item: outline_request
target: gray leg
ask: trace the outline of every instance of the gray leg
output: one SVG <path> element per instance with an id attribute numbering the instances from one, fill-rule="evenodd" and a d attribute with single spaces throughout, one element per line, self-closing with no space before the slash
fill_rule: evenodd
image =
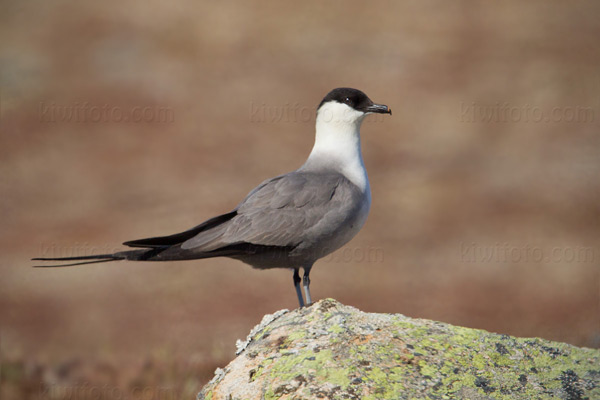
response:
<path id="1" fill-rule="evenodd" d="M 298 298 L 300 308 L 304 307 L 304 300 L 302 294 L 301 288 L 300 287 L 301 279 L 299 273 L 299 269 L 294 269 L 294 273 L 293 278 L 294 284 Z"/>
<path id="2" fill-rule="evenodd" d="M 307 305 L 311 305 L 312 301 L 309 288 L 310 282 L 309 274 L 312 267 L 312 265 L 308 266 L 305 266 L 304 269 L 303 283 L 306 299 L 306 301 Z"/>

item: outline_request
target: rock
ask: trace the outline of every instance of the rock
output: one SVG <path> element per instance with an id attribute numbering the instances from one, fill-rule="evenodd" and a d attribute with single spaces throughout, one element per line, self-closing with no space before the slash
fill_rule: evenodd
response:
<path id="1" fill-rule="evenodd" d="M 198 399 L 214 400 L 257 399 L 449 399 L 600 399 L 600 351 L 536 338 L 519 338 L 398 315 L 365 313 L 327 298 L 307 307 L 289 312 L 285 310 L 266 317 L 251 333 L 246 342 L 238 342 L 238 357 L 223 369 L 218 369 L 215 376 L 199 393 Z"/>

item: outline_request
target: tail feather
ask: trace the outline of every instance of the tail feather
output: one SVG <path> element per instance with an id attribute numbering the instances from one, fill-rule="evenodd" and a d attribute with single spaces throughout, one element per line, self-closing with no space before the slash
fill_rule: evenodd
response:
<path id="1" fill-rule="evenodd" d="M 91 261 L 76 262 L 63 264 L 41 265 L 35 265 L 32 267 L 37 268 L 47 268 L 62 267 L 66 267 L 82 265 L 100 263 L 109 262 L 119 260 L 121 259 L 103 259 Z M 45 259 L 39 259 L 37 260 L 44 261 L 49 261 L 51 260 Z M 33 259 L 31 260 L 35 260 L 37 259 Z"/>
<path id="2" fill-rule="evenodd" d="M 102 254 L 85 256 L 65 257 L 52 257 L 48 258 L 44 257 L 32 258 L 33 261 L 67 261 L 67 263 L 46 265 L 33 265 L 37 268 L 62 267 L 99 263 L 123 260 L 144 260 L 158 252 L 154 249 L 148 250 L 140 250 L 124 251 L 111 254 Z"/>
<path id="3" fill-rule="evenodd" d="M 60 257 L 46 258 L 44 257 L 32 258 L 33 261 L 76 261 L 71 263 L 58 264 L 46 265 L 35 265 L 34 267 L 38 268 L 51 267 L 64 267 L 80 265 L 107 262 L 121 260 L 126 259 L 126 257 L 115 254 L 103 254 L 101 255 L 80 256 L 74 257 Z"/>

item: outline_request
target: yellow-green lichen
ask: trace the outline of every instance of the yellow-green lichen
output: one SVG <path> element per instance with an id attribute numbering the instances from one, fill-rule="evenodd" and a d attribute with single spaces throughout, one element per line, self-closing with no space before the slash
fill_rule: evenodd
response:
<path id="1" fill-rule="evenodd" d="M 331 332 L 336 334 L 340 334 L 346 331 L 345 330 L 343 327 L 342 327 L 338 325 L 332 325 L 332 326 L 328 328 L 328 332 Z"/>
<path id="2" fill-rule="evenodd" d="M 265 392 L 264 396 L 265 400 L 275 400 L 280 398 L 282 396 L 279 396 L 275 394 L 273 389 L 272 388 L 268 388 Z"/>
<path id="3" fill-rule="evenodd" d="M 296 340 L 305 338 L 307 336 L 307 332 L 305 330 L 299 329 L 298 330 L 291 332 L 288 336 L 288 341 L 296 341 Z"/>
<path id="4" fill-rule="evenodd" d="M 427 364 L 424 360 L 420 360 L 418 364 L 420 368 L 420 371 L 422 375 L 431 377 L 435 375 L 438 370 L 438 369 L 431 365 Z"/>
<path id="5" fill-rule="evenodd" d="M 251 375 L 249 380 L 250 382 L 254 382 L 256 380 L 261 377 L 265 370 L 273 363 L 273 359 L 271 358 L 266 358 L 261 362 L 257 368 L 251 371 Z"/>
<path id="6" fill-rule="evenodd" d="M 415 320 L 399 317 L 362 313 L 333 303 L 303 311 L 300 320 L 293 318 L 288 325 L 290 329 L 271 334 L 255 345 L 263 346 L 263 360 L 255 365 L 251 381 L 260 379 L 266 391 L 263 396 L 269 400 L 284 397 L 310 398 L 317 397 L 336 399 L 360 397 L 366 399 L 477 398 L 511 399 L 520 398 L 550 399 L 555 398 L 600 398 L 600 368 L 596 367 L 599 356 L 597 350 L 578 348 L 564 344 L 538 339 L 522 339 L 422 320 Z"/>
<path id="7" fill-rule="evenodd" d="M 349 376 L 351 372 L 349 369 L 337 368 L 328 368 L 317 373 L 317 375 L 325 378 L 327 382 L 331 383 L 334 385 L 338 386 L 343 389 L 345 389 L 349 386 L 350 382 Z"/>
<path id="8" fill-rule="evenodd" d="M 397 368 L 384 369 L 377 367 L 375 367 L 370 370 L 365 372 L 366 382 L 367 385 L 372 387 L 372 394 L 366 396 L 363 398 L 369 400 L 374 399 L 390 399 L 397 398 L 397 393 L 401 393 L 405 390 L 405 386 L 402 383 L 404 376 L 401 369 Z"/>

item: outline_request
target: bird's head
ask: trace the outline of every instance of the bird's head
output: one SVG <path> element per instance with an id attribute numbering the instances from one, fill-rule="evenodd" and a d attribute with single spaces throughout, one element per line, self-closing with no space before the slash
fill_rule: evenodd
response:
<path id="1" fill-rule="evenodd" d="M 365 116 L 372 113 L 384 113 L 391 114 L 391 110 L 385 105 L 377 104 L 370 100 L 366 94 L 359 90 L 351 88 L 336 88 L 328 93 L 321 102 L 317 110 L 317 123 L 352 125 L 360 125 Z"/>

